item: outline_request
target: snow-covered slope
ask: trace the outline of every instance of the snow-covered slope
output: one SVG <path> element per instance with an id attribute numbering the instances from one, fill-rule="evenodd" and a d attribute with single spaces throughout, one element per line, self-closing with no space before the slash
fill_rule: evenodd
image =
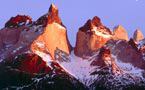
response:
<path id="1" fill-rule="evenodd" d="M 36 21 L 32 21 L 28 16 L 29 24 L 27 20 L 27 16 L 19 16 L 14 17 L 8 21 L 5 26 L 0 32 L 0 89 L 8 89 L 41 90 L 131 90 L 145 90 L 145 39 L 139 42 L 135 42 L 132 38 L 128 42 L 128 36 L 126 31 L 122 26 L 118 26 L 113 33 L 110 29 L 103 25 L 100 18 L 96 16 L 92 19 L 89 19 L 83 26 L 79 28 L 77 35 L 76 45 L 74 49 L 72 48 L 67 36 L 67 32 L 66 28 L 63 24 L 59 16 L 57 7 L 53 4 L 49 7 L 49 12 L 41 17 Z"/>
<path id="2" fill-rule="evenodd" d="M 123 71 L 123 73 L 127 73 L 132 75 L 141 77 L 143 80 L 143 74 L 142 74 L 144 70 L 133 66 L 133 65 L 129 63 L 125 63 L 119 60 L 117 60 L 116 56 L 112 55 L 113 57 L 113 59 L 114 57 L 117 64 Z"/>
<path id="3" fill-rule="evenodd" d="M 91 72 L 95 70 L 94 69 L 96 68 L 91 66 L 91 61 L 88 61 L 88 59 L 83 59 L 74 55 L 74 52 L 71 52 L 70 58 L 70 62 L 60 62 L 60 66 L 61 65 L 70 73 L 79 80 L 83 83 L 88 86 L 93 83 L 93 82 L 96 78 L 96 76 L 91 75 Z"/>
<path id="4" fill-rule="evenodd" d="M 51 64 L 53 61 L 50 56 L 51 55 L 38 51 L 36 51 L 35 54 L 37 54 L 39 56 L 46 62 L 47 66 L 49 66 L 52 70 L 53 68 L 51 66 Z"/>

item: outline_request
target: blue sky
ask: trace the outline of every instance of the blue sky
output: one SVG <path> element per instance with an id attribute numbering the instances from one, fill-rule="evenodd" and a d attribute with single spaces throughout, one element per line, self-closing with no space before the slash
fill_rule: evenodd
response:
<path id="1" fill-rule="evenodd" d="M 65 26 L 67 27 L 68 33 L 69 38 L 74 47 L 75 44 L 76 32 L 77 32 L 79 27 L 83 25 L 88 19 L 93 17 L 94 16 L 99 16 L 104 24 L 111 29 L 115 26 L 119 24 L 120 24 L 125 27 L 128 32 L 130 37 L 132 36 L 136 28 L 140 28 L 144 35 L 145 35 L 145 0 L 1 0 L 0 3 L 0 28 L 2 28 L 3 27 L 5 22 L 12 16 L 14 16 L 18 14 L 24 14 L 29 15 L 35 20 L 42 15 L 48 12 L 49 7 L 51 3 L 54 3 L 59 9 L 60 16 Z"/>

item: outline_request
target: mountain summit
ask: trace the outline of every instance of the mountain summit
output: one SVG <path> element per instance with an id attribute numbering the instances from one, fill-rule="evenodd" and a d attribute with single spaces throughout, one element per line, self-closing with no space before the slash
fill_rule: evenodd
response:
<path id="1" fill-rule="evenodd" d="M 142 33 L 138 28 L 134 33 L 133 37 L 134 41 L 138 42 L 144 39 L 144 37 Z"/>
<path id="2" fill-rule="evenodd" d="M 128 34 L 124 27 L 120 25 L 119 25 L 115 27 L 114 30 L 114 39 L 119 39 L 128 41 L 129 39 L 128 38 Z"/>
<path id="3" fill-rule="evenodd" d="M 131 38 L 128 42 L 128 34 L 124 28 L 120 25 L 115 28 L 113 32 L 102 23 L 100 18 L 96 16 L 88 20 L 84 25 L 80 27 L 77 33 L 76 44 L 73 49 L 67 37 L 67 30 L 60 18 L 58 8 L 52 3 L 48 12 L 39 18 L 34 22 L 31 17 L 26 15 L 19 15 L 12 17 L 6 22 L 4 27 L 0 31 L 0 90 L 15 90 L 19 89 L 24 90 L 133 90 L 145 90 L 145 40 L 142 34 L 139 30 L 136 30 L 133 39 Z"/>
<path id="4" fill-rule="evenodd" d="M 100 18 L 96 16 L 91 20 L 90 18 L 87 22 L 86 22 L 84 26 L 80 27 L 78 33 L 77 32 L 77 37 L 75 49 L 74 51 L 77 56 L 81 57 L 89 55 L 91 55 L 91 53 L 97 50 L 101 47 L 109 40 L 112 38 L 112 33 L 109 28 L 105 27 L 101 22 Z"/>
<path id="5" fill-rule="evenodd" d="M 49 9 L 48 16 L 48 24 L 52 23 L 53 22 L 60 24 L 62 24 L 62 22 L 60 18 L 59 19 L 59 15 L 58 8 L 53 4 L 52 3 Z"/>
<path id="6" fill-rule="evenodd" d="M 0 55 L 1 59 L 14 56 L 28 51 L 35 53 L 37 53 L 34 51 L 44 52 L 48 53 L 51 57 L 53 59 L 55 59 L 55 55 L 54 55 L 56 48 L 58 48 L 69 54 L 71 50 L 71 46 L 68 39 L 66 29 L 62 23 L 61 19 L 59 17 L 58 10 L 54 4 L 52 4 L 49 9 L 49 12 L 43 16 L 40 17 L 37 21 L 33 21 L 33 23 L 24 24 L 20 24 L 27 22 L 27 20 L 26 15 L 21 15 L 14 17 L 7 22 L 10 22 L 10 27 L 3 28 L 0 32 L 1 37 L 0 39 L 1 43 L 0 48 L 2 48 L 0 51 L 1 54 Z M 16 23 L 17 22 L 19 23 Z"/>
<path id="7" fill-rule="evenodd" d="M 41 45 L 42 43 L 46 49 L 42 48 L 44 49 L 41 50 L 45 49 L 44 50 L 50 54 L 53 59 L 55 59 L 55 54 L 54 56 L 56 48 L 58 48 L 62 50 L 68 54 L 70 54 L 71 48 L 72 48 L 69 41 L 67 36 L 67 32 L 65 27 L 62 23 L 61 19 L 59 17 L 58 10 L 54 4 L 52 4 L 49 9 L 48 15 L 47 18 L 48 21 L 46 27 L 45 27 L 43 32 L 35 41 L 32 45 L 32 48 L 34 49 L 32 49 L 35 53 L 35 48 L 39 48 L 39 49 L 42 47 L 38 47 L 40 46 L 36 44 L 38 43 L 39 41 Z M 47 51 L 46 50 L 47 48 Z"/>

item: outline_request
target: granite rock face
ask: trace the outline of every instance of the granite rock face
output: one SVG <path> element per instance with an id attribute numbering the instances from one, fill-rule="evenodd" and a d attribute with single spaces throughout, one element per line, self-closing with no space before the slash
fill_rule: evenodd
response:
<path id="1" fill-rule="evenodd" d="M 85 24 L 85 25 L 78 29 L 80 30 L 78 31 L 77 36 L 75 50 L 75 55 L 80 56 L 78 57 L 88 56 L 92 54 L 92 52 L 96 51 L 103 46 L 106 42 L 112 38 L 112 33 L 109 28 L 105 27 L 101 22 L 100 17 L 99 19 L 96 15 L 92 20 L 88 20 Z"/>
<path id="2" fill-rule="evenodd" d="M 18 25 L 12 25 L 14 24 L 9 25 L 12 27 L 8 27 L 6 24 L 7 27 L 3 28 L 0 32 L 0 49 L 1 47 L 0 53 L 2 53 L 0 56 L 1 57 L 0 59 L 3 59 L 7 57 L 11 57 L 29 51 L 35 53 L 35 52 L 39 47 L 39 51 L 44 51 L 44 53 L 49 53 L 53 60 L 54 58 L 54 51 L 58 48 L 69 54 L 72 48 L 68 39 L 67 35 L 67 31 L 64 25 L 63 25 L 58 13 L 58 10 L 54 4 L 52 4 L 49 9 L 49 12 L 43 16 L 41 17 L 36 21 L 31 22 L 31 23 L 21 25 L 19 24 L 23 22 L 18 18 L 22 19 L 26 17 L 25 15 L 23 16 L 17 16 L 13 19 L 11 19 L 7 22 L 10 22 Z M 27 23 L 27 19 L 22 21 L 24 22 L 22 23 Z M 19 22 L 17 23 L 13 22 L 15 21 Z M 45 51 L 44 49 L 45 46 Z M 19 27 L 16 27 L 17 26 Z"/>
<path id="3" fill-rule="evenodd" d="M 124 27 L 120 25 L 119 25 L 115 27 L 113 32 L 114 34 L 114 35 L 113 39 L 118 40 L 124 40 L 128 41 L 129 40 L 127 31 L 126 31 Z"/>
<path id="4" fill-rule="evenodd" d="M 52 4 L 49 9 L 48 15 L 47 17 L 47 21 L 48 19 L 46 27 L 45 26 L 43 33 L 41 35 L 40 34 L 36 40 L 35 39 L 31 46 L 32 51 L 35 52 L 36 48 L 42 49 L 40 50 L 43 51 L 45 47 L 45 52 L 49 53 L 52 57 L 52 59 L 56 59 L 54 58 L 54 54 L 57 47 L 58 48 L 62 50 L 68 54 L 70 54 L 70 52 L 72 48 L 68 39 L 67 35 L 67 31 L 64 25 L 63 25 L 61 20 L 58 14 L 58 10 L 57 7 Z M 40 43 L 42 46 L 41 48 L 39 45 Z"/>
<path id="5" fill-rule="evenodd" d="M 138 29 L 133 36 L 129 41 L 128 35 L 125 29 L 120 25 L 115 28 L 113 33 L 110 29 L 103 25 L 100 18 L 96 16 L 92 19 L 90 19 L 81 27 L 77 33 L 76 44 L 75 48 L 73 49 L 69 42 L 67 34 L 67 30 L 60 19 L 58 10 L 56 6 L 52 4 L 49 9 L 48 13 L 45 14 L 39 18 L 34 22 L 29 16 L 23 15 L 18 15 L 15 17 L 10 18 L 10 20 L 6 22 L 5 27 L 0 30 L 0 89 L 13 90 L 19 89 L 24 90 L 133 90 L 145 90 L 145 40 L 142 34 Z M 72 49 L 75 52 L 71 52 Z"/>
<path id="6" fill-rule="evenodd" d="M 134 32 L 133 38 L 135 42 L 138 42 L 144 39 L 144 36 L 142 32 L 138 29 Z"/>

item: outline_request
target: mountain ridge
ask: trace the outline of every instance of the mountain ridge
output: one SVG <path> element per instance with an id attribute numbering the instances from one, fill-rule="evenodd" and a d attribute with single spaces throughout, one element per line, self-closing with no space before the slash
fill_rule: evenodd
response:
<path id="1" fill-rule="evenodd" d="M 0 32 L 0 80 L 0 89 L 16 89 L 20 88 L 23 90 L 27 89 L 44 90 L 93 90 L 121 90 L 130 89 L 134 88 L 136 90 L 145 89 L 145 40 L 142 34 L 136 31 L 133 37 L 129 41 L 128 34 L 124 28 L 120 25 L 114 29 L 114 31 L 111 30 L 104 25 L 99 17 L 95 16 L 91 19 L 90 19 L 81 27 L 78 30 L 75 47 L 73 48 L 70 43 L 68 39 L 67 30 L 60 17 L 59 16 L 58 8 L 52 3 L 47 13 L 42 16 L 35 21 L 30 18 L 30 16 L 22 15 L 18 15 L 15 17 L 10 18 L 10 20 L 6 23 L 4 28 Z"/>

